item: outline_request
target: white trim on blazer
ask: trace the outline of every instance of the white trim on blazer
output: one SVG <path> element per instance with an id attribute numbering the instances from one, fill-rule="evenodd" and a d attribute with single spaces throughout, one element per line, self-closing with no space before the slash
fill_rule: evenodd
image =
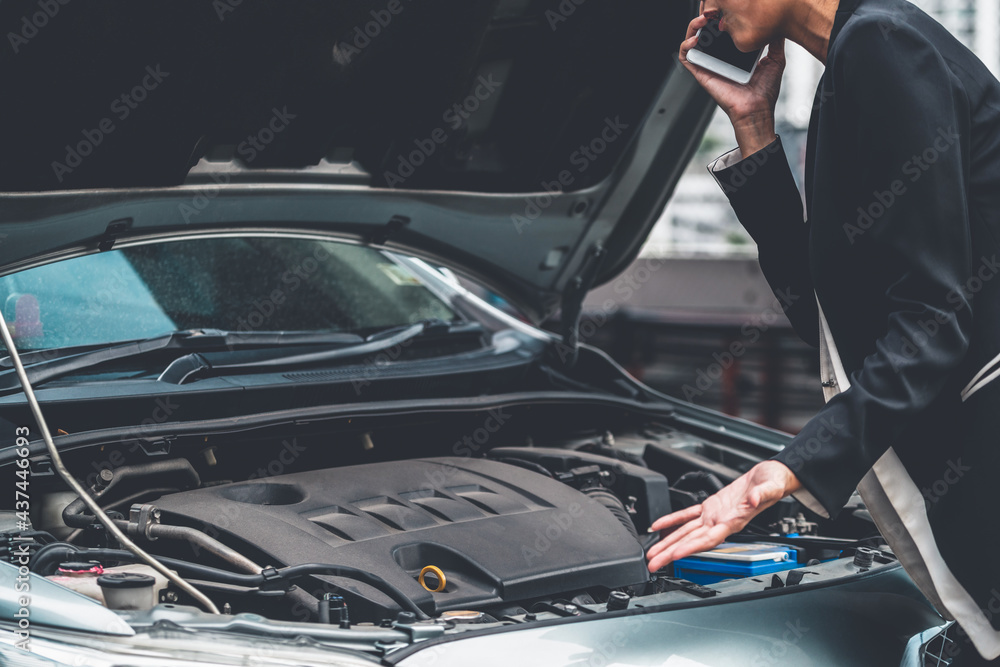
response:
<path id="1" fill-rule="evenodd" d="M 981 655 L 989 661 L 1000 656 L 1000 632 L 996 631 L 971 596 L 960 584 L 944 560 L 936 544 L 926 512 L 924 498 L 891 446 L 856 487 L 882 535 L 917 586 L 944 616 L 959 623 Z M 821 372 L 825 400 L 850 387 L 850 382 L 843 366 L 817 295 L 816 299 L 819 312 Z M 963 392 L 963 400 L 1000 374 L 1000 369 L 969 390 L 991 365 L 1000 361 L 998 356 L 976 375 Z M 800 491 L 794 496 L 812 510 Z"/>
<path id="2" fill-rule="evenodd" d="M 961 397 L 963 402 L 973 395 L 977 391 L 1000 376 L 1000 366 L 989 375 L 985 375 L 988 370 L 1000 363 L 1000 355 L 998 355 L 981 368 L 961 392 Z"/>

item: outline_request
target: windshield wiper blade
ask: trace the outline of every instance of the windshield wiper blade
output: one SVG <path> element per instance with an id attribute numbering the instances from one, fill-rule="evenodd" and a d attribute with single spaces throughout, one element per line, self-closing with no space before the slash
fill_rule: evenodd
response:
<path id="1" fill-rule="evenodd" d="M 163 382 L 178 384 L 219 372 L 224 373 L 325 363 L 379 353 L 397 346 L 401 346 L 418 337 L 435 335 L 470 334 L 481 335 L 483 330 L 479 322 L 461 322 L 451 323 L 440 320 L 427 320 L 410 325 L 395 327 L 374 333 L 358 343 L 335 349 L 326 349 L 308 353 L 290 354 L 284 351 L 273 355 L 262 355 L 260 351 L 246 352 L 192 353 L 177 359 L 168 366 L 158 379 Z"/>
<path id="2" fill-rule="evenodd" d="M 29 380 L 33 386 L 70 374 L 90 369 L 109 362 L 137 358 L 170 349 L 230 347 L 262 346 L 323 344 L 354 345 L 364 342 L 364 338 L 352 333 L 301 332 L 230 332 L 213 329 L 193 329 L 176 331 L 142 340 L 113 345 L 53 359 L 47 359 L 44 350 L 34 355 L 43 359 L 25 367 Z M 14 370 L 0 372 L 0 395 L 18 392 L 21 387 Z"/>

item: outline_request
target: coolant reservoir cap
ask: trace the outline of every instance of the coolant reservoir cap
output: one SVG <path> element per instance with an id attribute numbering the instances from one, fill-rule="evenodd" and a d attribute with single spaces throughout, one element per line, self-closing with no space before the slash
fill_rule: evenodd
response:
<path id="1" fill-rule="evenodd" d="M 152 587 L 155 582 L 155 578 L 151 576 L 139 573 L 127 572 L 118 572 L 120 573 L 104 574 L 98 578 L 98 583 L 102 588 L 131 589 Z"/>
<path id="2" fill-rule="evenodd" d="M 80 574 L 99 575 L 103 574 L 103 568 L 101 564 L 96 562 L 62 562 L 58 568 L 58 573 L 66 575 L 78 575 Z"/>

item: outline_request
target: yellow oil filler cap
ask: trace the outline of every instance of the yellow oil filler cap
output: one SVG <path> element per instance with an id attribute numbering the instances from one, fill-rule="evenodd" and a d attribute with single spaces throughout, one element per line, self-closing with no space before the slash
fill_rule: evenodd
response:
<path id="1" fill-rule="evenodd" d="M 440 592 L 445 589 L 447 581 L 444 572 L 438 567 L 431 565 L 426 565 L 420 572 L 418 576 L 418 581 L 423 588 L 430 592 Z M 437 584 L 434 588 L 428 584 L 425 578 L 427 574 L 432 574 L 437 580 Z"/>

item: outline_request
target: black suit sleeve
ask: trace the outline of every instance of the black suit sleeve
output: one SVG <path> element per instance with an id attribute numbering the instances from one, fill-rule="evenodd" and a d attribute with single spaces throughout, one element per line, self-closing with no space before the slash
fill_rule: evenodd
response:
<path id="1" fill-rule="evenodd" d="M 901 452 L 913 444 L 898 438 L 908 423 L 935 400 L 967 353 L 972 329 L 972 302 L 963 286 L 972 272 L 968 192 L 970 115 L 966 92 L 928 38 L 902 22 L 885 31 L 883 23 L 860 17 L 845 26 L 835 45 L 840 55 L 829 64 L 838 98 L 834 103 L 843 141 L 831 154 L 842 155 L 835 195 L 847 204 L 841 211 L 870 205 L 876 192 L 891 190 L 895 182 L 897 195 L 873 224 L 851 237 L 851 250 L 860 261 L 875 262 L 889 278 L 884 294 L 884 331 L 860 367 L 849 373 L 850 387 L 833 397 L 776 458 L 793 470 L 810 493 L 832 517 L 838 513 L 862 477 L 890 446 Z"/>
<path id="2" fill-rule="evenodd" d="M 779 138 L 766 147 L 730 167 L 710 171 L 724 190 L 741 223 L 758 245 L 759 262 L 766 279 L 797 334 L 806 342 L 814 347 L 818 346 L 818 313 L 808 266 L 808 226 L 804 222 L 802 202 Z"/>

